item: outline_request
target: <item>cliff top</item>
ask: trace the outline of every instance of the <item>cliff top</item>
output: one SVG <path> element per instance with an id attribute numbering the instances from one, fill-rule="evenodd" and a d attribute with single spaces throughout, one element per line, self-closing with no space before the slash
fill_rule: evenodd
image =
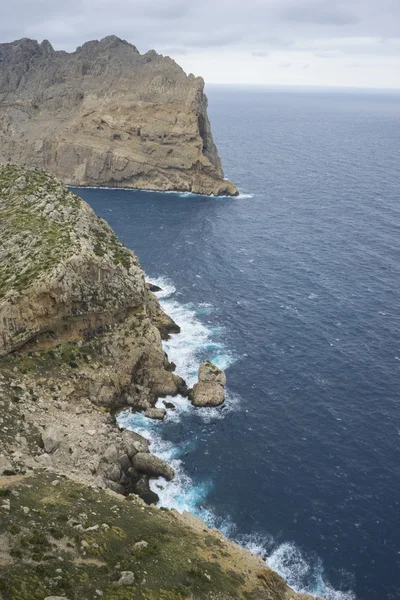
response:
<path id="1" fill-rule="evenodd" d="M 0 166 L 0 302 L 7 294 L 26 291 L 32 282 L 36 283 L 54 271 L 54 277 L 60 276 L 60 263 L 67 261 L 79 253 L 83 253 L 88 261 L 111 260 L 120 273 L 119 284 L 128 276 L 130 269 L 138 264 L 136 257 L 121 244 L 105 221 L 97 217 L 87 204 L 61 184 L 54 176 L 39 170 L 23 168 L 13 165 Z"/>

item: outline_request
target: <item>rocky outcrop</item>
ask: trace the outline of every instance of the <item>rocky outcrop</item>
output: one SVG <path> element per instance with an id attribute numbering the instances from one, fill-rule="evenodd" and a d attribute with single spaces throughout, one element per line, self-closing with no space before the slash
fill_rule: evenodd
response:
<path id="1" fill-rule="evenodd" d="M 189 398 L 194 406 L 200 407 L 211 406 L 217 406 L 223 403 L 225 399 L 224 387 L 226 383 L 226 376 L 224 372 L 207 360 L 201 363 L 198 373 L 198 381 L 189 392 Z"/>
<path id="2" fill-rule="evenodd" d="M 158 324 L 165 338 L 172 329 L 180 329 L 163 312 L 156 299 L 146 286 L 143 272 L 135 255 L 121 244 L 105 221 L 97 217 L 90 207 L 51 176 L 40 171 L 23 169 L 13 166 L 2 166 L 0 170 L 0 320 L 0 356 L 13 352 L 45 351 L 49 362 L 48 369 L 57 368 L 59 362 L 75 376 L 75 397 L 88 397 L 99 405 L 112 407 L 127 405 L 148 408 L 161 395 L 175 394 L 185 390 L 184 382 L 170 371 L 162 346 Z"/>
<path id="3" fill-rule="evenodd" d="M 126 406 L 149 410 L 149 416 L 164 416 L 165 409 L 152 408 L 159 396 L 187 392 L 183 380 L 171 372 L 170 364 L 164 351 L 158 325 L 163 318 L 163 311 L 145 282 L 144 274 L 135 255 L 121 244 L 107 224 L 96 216 L 88 205 L 69 191 L 52 176 L 40 171 L 4 165 L 0 170 L 0 385 L 2 412 L 11 415 L 2 440 L 2 448 L 9 448 L 3 460 L 17 470 L 42 467 L 70 473 L 122 494 L 143 492 L 147 500 L 157 501 L 157 497 L 149 488 L 148 476 L 172 476 L 170 468 L 149 454 L 146 440 L 129 431 L 121 433 L 111 416 L 104 411 Z M 136 469 L 132 462 L 136 453 L 142 456 L 142 464 L 151 465 L 146 469 Z M 165 315 L 170 329 L 178 327 Z M 164 326 L 163 337 L 169 335 Z"/>
<path id="4" fill-rule="evenodd" d="M 75 185 L 103 186 L 186 191 L 202 194 L 234 195 L 238 193 L 235 185 L 224 179 L 221 163 L 211 132 L 203 79 L 186 74 L 173 60 L 151 51 L 142 56 L 134 46 L 113 36 L 97 41 L 88 42 L 74 52 L 54 51 L 50 43 L 24 39 L 0 45 L 0 163 L 11 162 L 45 169 L 55 174 L 65 183 Z"/>

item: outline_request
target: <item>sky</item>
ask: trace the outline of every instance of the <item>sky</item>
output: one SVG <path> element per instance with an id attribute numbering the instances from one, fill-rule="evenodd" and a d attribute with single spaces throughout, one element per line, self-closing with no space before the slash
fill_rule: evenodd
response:
<path id="1" fill-rule="evenodd" d="M 39 40 L 48 39 L 56 49 L 71 51 L 86 41 L 114 34 L 132 43 L 143 53 L 153 48 L 159 53 L 173 57 L 185 70 L 204 77 L 207 83 L 265 84 L 383 88 L 400 88 L 400 0 L 40 0 L 0 0 L 0 43 L 26 37 Z"/>

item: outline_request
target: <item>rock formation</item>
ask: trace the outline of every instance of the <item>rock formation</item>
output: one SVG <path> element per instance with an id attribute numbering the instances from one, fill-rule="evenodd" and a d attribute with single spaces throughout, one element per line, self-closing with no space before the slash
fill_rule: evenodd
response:
<path id="1" fill-rule="evenodd" d="M 157 396 L 185 392 L 185 383 L 171 372 L 153 313 L 161 310 L 148 288 L 136 256 L 119 242 L 109 227 L 83 201 L 63 187 L 54 177 L 39 171 L 9 166 L 0 168 L 0 598 L 4 600 L 71 600 L 101 597 L 107 600 L 134 598 L 158 600 L 210 599 L 229 600 L 312 600 L 295 592 L 258 557 L 229 541 L 194 516 L 149 506 L 159 499 L 150 486 L 150 479 L 161 476 L 167 480 L 174 478 L 174 469 L 149 452 L 149 442 L 134 432 L 118 428 L 110 409 L 127 404 L 139 409 L 154 406 Z M 210 362 L 201 366 L 199 385 L 223 386 L 225 379 Z"/>
<path id="2" fill-rule="evenodd" d="M 234 195 L 238 193 L 235 185 L 224 179 L 221 163 L 211 132 L 203 79 L 186 74 L 173 60 L 151 51 L 142 56 L 134 46 L 113 36 L 97 41 L 88 42 L 74 52 L 54 51 L 50 43 L 24 39 L 0 45 L 0 164 L 9 162 L 45 169 L 56 175 L 65 183 L 73 185 L 123 187 L 162 190 L 188 191 L 201 194 Z"/>
<path id="3" fill-rule="evenodd" d="M 226 377 L 225 373 L 208 360 L 201 362 L 198 373 L 198 381 L 189 392 L 189 398 L 194 406 L 200 407 L 211 406 L 217 406 L 223 403 L 225 399 L 224 387 L 226 383 Z"/>
<path id="4" fill-rule="evenodd" d="M 149 499 L 148 471 L 138 471 L 132 463 L 135 454 L 148 454 L 148 445 L 141 437 L 126 431 L 122 436 L 109 414 L 103 412 L 127 405 L 137 409 L 151 409 L 159 396 L 186 392 L 184 381 L 172 372 L 163 348 L 158 323 L 165 339 L 169 330 L 178 331 L 178 327 L 163 311 L 145 282 L 144 274 L 135 255 L 121 244 L 105 221 L 97 217 L 90 207 L 50 175 L 40 171 L 12 166 L 2 166 L 0 172 L 0 370 L 5 380 L 0 382 L 0 390 L 5 398 L 13 398 L 16 406 L 7 409 L 11 422 L 7 427 L 11 444 L 17 443 L 15 467 L 52 467 L 64 472 L 74 471 L 84 478 L 123 494 L 139 491 Z M 154 457 L 159 474 L 172 473 L 169 467 Z M 25 430 L 15 432 L 22 420 Z M 151 461 L 149 454 L 142 462 Z M 157 414 L 165 409 L 153 409 Z"/>

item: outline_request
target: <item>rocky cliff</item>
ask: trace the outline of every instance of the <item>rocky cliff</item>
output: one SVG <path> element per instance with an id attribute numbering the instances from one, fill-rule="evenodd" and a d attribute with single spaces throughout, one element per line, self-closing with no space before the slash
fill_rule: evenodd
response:
<path id="1" fill-rule="evenodd" d="M 50 43 L 25 39 L 0 45 L 0 163 L 11 162 L 45 169 L 55 174 L 65 183 L 74 185 L 124 187 L 148 189 L 189 191 L 201 194 L 234 195 L 238 193 L 235 185 L 224 179 L 221 163 L 211 132 L 203 79 L 186 74 L 172 59 L 159 55 L 154 51 L 141 55 L 134 46 L 112 35 L 99 41 L 88 42 L 74 52 L 54 51 Z"/>
<path id="2" fill-rule="evenodd" d="M 119 428 L 111 411 L 115 407 L 130 406 L 136 409 L 150 409 L 159 395 L 186 393 L 185 383 L 174 374 L 162 347 L 160 329 L 164 337 L 179 329 L 163 312 L 145 281 L 136 256 L 122 245 L 105 222 L 97 217 L 87 204 L 66 189 L 55 178 L 40 171 L 10 166 L 0 167 L 0 596 L 1 600 L 91 600 L 98 597 L 107 600 L 182 600 L 186 599 L 304 600 L 308 597 L 296 593 L 258 557 L 237 546 L 193 516 L 150 506 L 158 497 L 149 487 L 149 479 L 161 476 L 168 480 L 174 477 L 174 469 L 149 452 L 148 442 L 136 433 Z M 223 385 L 223 375 L 208 363 L 203 382 Z"/>

